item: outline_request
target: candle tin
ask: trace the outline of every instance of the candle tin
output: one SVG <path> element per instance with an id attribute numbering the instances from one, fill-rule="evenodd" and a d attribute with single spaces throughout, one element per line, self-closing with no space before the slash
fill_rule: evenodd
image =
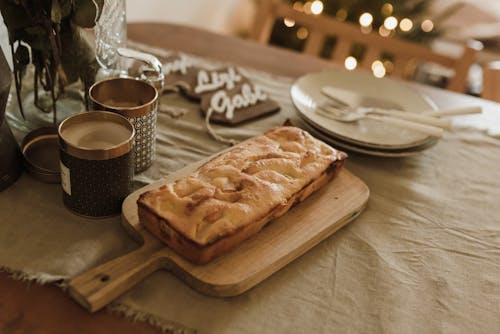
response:
<path id="1" fill-rule="evenodd" d="M 28 133 L 24 138 L 21 145 L 25 168 L 30 175 L 43 182 L 52 183 L 60 183 L 60 177 L 58 131 L 56 127 L 42 127 Z"/>
<path id="2" fill-rule="evenodd" d="M 60 156 L 61 183 L 63 191 L 63 201 L 65 206 L 77 214 L 88 217 L 103 217 L 112 216 L 120 213 L 123 200 L 133 189 L 134 161 L 134 153 L 133 148 L 135 131 L 133 126 L 126 118 L 115 113 L 100 111 L 94 111 L 77 114 L 69 117 L 62 122 L 58 129 Z"/>

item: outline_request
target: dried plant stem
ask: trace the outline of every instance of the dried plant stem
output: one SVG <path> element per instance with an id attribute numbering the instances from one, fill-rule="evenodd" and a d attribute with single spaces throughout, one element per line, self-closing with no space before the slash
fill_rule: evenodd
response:
<path id="1" fill-rule="evenodd" d="M 10 45 L 11 53 L 13 61 L 14 73 L 15 84 L 16 90 L 16 94 L 19 107 L 21 115 L 22 115 L 23 119 L 25 119 L 21 96 L 21 80 L 20 76 L 21 76 L 20 72 L 18 69 L 18 67 L 14 53 L 14 42 L 11 42 Z"/>
<path id="2" fill-rule="evenodd" d="M 49 85 L 52 89 L 50 90 L 51 94 L 52 101 L 53 117 L 53 124 L 56 125 L 57 123 L 57 119 L 56 98 L 54 88 L 55 83 L 54 82 L 47 64 L 44 64 L 45 68 L 47 79 Z"/>
<path id="3" fill-rule="evenodd" d="M 61 65 L 61 60 L 60 56 L 61 52 L 61 45 L 57 31 L 53 27 L 49 15 L 40 15 L 41 12 L 45 14 L 43 8 L 39 2 L 35 1 L 34 0 L 33 5 L 37 13 L 34 17 L 38 19 L 43 25 L 48 34 L 51 48 L 54 72 L 54 78 L 51 74 L 50 68 L 44 63 L 49 89 L 51 93 L 52 102 L 53 120 L 54 125 L 56 125 L 57 115 L 56 101 L 57 99 L 55 93 L 56 86 L 55 88 L 57 78 L 60 83 L 59 88 L 63 87 L 66 81 L 66 77 Z"/>
<path id="4" fill-rule="evenodd" d="M 39 71 L 37 66 L 35 66 L 34 83 L 34 101 L 35 107 L 43 112 L 45 112 L 45 111 L 39 104 L 38 84 L 39 76 Z"/>

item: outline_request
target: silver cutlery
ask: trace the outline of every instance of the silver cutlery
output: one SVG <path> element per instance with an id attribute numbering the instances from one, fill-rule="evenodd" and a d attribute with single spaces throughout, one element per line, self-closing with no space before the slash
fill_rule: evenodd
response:
<path id="1" fill-rule="evenodd" d="M 372 119 L 393 125 L 408 129 L 422 132 L 439 138 L 443 136 L 444 130 L 443 128 L 410 121 L 398 118 L 380 115 L 372 114 L 366 114 L 362 118 Z M 344 122 L 353 122 L 360 119 L 359 117 L 355 120 L 346 120 L 346 113 L 338 109 L 326 109 L 321 106 L 315 109 L 317 114 L 323 117 L 334 120 Z"/>
<path id="2" fill-rule="evenodd" d="M 427 116 L 439 117 L 446 116 L 463 115 L 478 114 L 482 113 L 482 108 L 479 106 L 473 106 L 469 107 L 457 108 L 438 110 L 434 110 L 424 111 L 421 113 Z"/>
<path id="3" fill-rule="evenodd" d="M 358 110 L 362 113 L 374 112 L 380 114 L 395 116 L 396 117 L 434 125 L 426 122 L 433 122 L 433 118 L 437 117 L 459 115 L 478 114 L 482 112 L 482 108 L 478 106 L 465 107 L 440 110 L 431 110 L 423 111 L 420 113 L 398 110 L 393 108 L 363 107 L 354 107 L 350 105 L 336 96 L 335 89 L 334 87 L 326 86 L 321 89 L 322 93 L 329 98 L 334 107 L 352 111 L 354 112 Z M 449 123 L 440 123 L 444 126 L 437 125 L 439 123 L 435 123 L 436 126 L 447 128 L 449 127 Z"/>
<path id="4" fill-rule="evenodd" d="M 386 123 L 423 132 L 437 137 L 441 137 L 443 133 L 443 129 L 449 129 L 451 126 L 451 121 L 438 118 L 442 116 L 461 115 L 481 113 L 481 107 L 468 107 L 434 111 L 436 110 L 432 110 L 424 111 L 420 113 L 416 113 L 394 109 L 381 108 L 375 107 L 354 107 L 337 97 L 333 87 L 326 86 L 321 89 L 322 93 L 329 98 L 327 102 L 322 104 L 317 107 L 316 112 L 324 117 L 343 122 L 354 122 L 364 118 L 373 119 Z"/>
<path id="5" fill-rule="evenodd" d="M 452 128 L 450 120 L 446 120 L 427 115 L 408 112 L 397 110 L 387 109 L 372 107 L 342 107 L 332 104 L 327 103 L 320 106 L 320 108 L 325 109 L 325 111 L 333 113 L 342 121 L 349 122 L 353 122 L 366 117 L 369 114 L 375 114 L 402 119 L 415 122 L 440 127 L 446 129 Z"/>

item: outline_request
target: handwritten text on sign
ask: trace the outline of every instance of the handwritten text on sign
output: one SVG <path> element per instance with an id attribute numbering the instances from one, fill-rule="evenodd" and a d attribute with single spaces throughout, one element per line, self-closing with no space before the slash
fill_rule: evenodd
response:
<path id="1" fill-rule="evenodd" d="M 238 74 L 234 68 L 230 68 L 225 72 L 220 73 L 218 72 L 208 72 L 204 70 L 199 70 L 197 78 L 197 85 L 194 90 L 196 94 L 212 91 L 224 87 L 229 90 L 234 89 L 237 83 L 241 81 L 242 79 L 241 75 Z"/>
<path id="2" fill-rule="evenodd" d="M 215 93 L 211 98 L 210 104 L 210 108 L 215 112 L 220 113 L 225 113 L 226 118 L 231 119 L 233 118 L 235 110 L 251 106 L 256 104 L 267 99 L 267 95 L 261 91 L 261 89 L 257 86 L 253 87 L 246 83 L 241 86 L 241 92 L 232 96 L 228 96 L 228 92 L 224 90 L 220 90 Z"/>

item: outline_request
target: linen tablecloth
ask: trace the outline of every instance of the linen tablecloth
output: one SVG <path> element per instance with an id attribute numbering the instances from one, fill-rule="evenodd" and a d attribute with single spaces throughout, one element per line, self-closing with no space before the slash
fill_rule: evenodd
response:
<path id="1" fill-rule="evenodd" d="M 377 333 L 492 333 L 500 330 L 500 167 L 500 139 L 485 131 L 458 126 L 433 148 L 417 156 L 399 159 L 387 159 L 351 154 L 346 167 L 370 186 L 371 196 L 366 211 L 356 220 L 251 290 L 237 297 L 218 298 L 201 295 L 164 270 L 155 273 L 115 301 L 109 308 L 173 331 L 198 331 L 204 333 Z M 119 217 L 102 220 L 88 220 L 71 214 L 62 204 L 60 186 L 41 183 L 24 174 L 15 185 L 0 194 L 0 266 L 22 278 L 43 282 L 64 281 L 95 266 L 132 250 L 137 246 L 121 227 Z M 188 164 L 219 151 L 226 146 L 212 140 L 206 132 L 198 106 L 174 93 L 162 97 L 162 106 L 184 111 L 184 115 L 176 119 L 163 112 L 158 117 L 157 160 L 148 171 L 136 176 L 136 187 L 156 180 Z M 289 96 L 292 79 L 274 76 L 249 69 L 240 69 L 253 81 L 263 86 L 265 91 L 283 107 L 278 114 L 234 127 L 215 127 L 219 134 L 240 140 L 259 134 L 289 118 L 301 126 Z M 491 115 L 463 117 L 454 124 L 483 124 L 485 117 L 496 117 Z M 207 65 L 207 61 L 194 58 L 198 62 Z"/>

